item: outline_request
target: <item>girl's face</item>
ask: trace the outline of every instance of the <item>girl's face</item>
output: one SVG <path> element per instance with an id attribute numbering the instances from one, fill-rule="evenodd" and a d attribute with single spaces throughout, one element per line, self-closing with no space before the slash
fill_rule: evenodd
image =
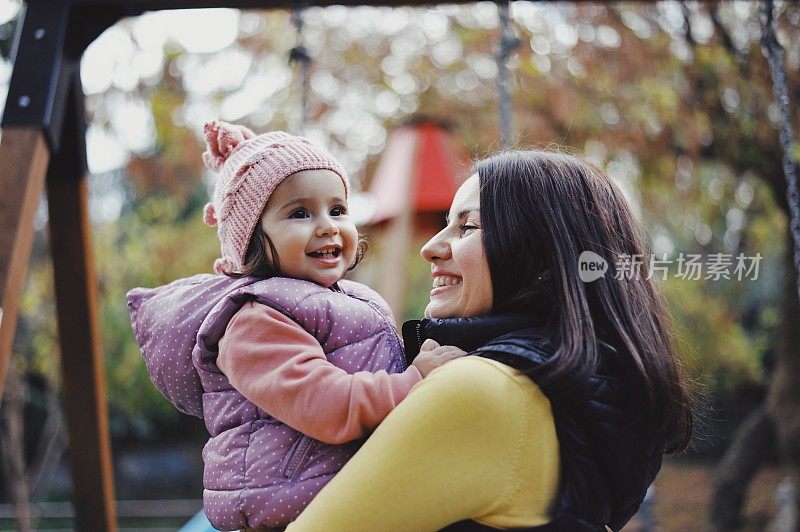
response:
<path id="1" fill-rule="evenodd" d="M 492 307 L 493 294 L 490 274 L 482 242 L 481 231 L 478 176 L 474 175 L 464 182 L 455 195 L 448 217 L 447 226 L 424 245 L 421 251 L 422 257 L 432 264 L 433 288 L 430 294 L 430 301 L 425 311 L 425 317 L 441 318 L 478 316 L 489 313 Z"/>
<path id="2" fill-rule="evenodd" d="M 348 214 L 344 184 L 340 176 L 329 170 L 305 170 L 291 175 L 278 185 L 268 201 L 260 220 L 261 227 L 270 238 L 278 255 L 282 275 L 311 281 L 327 287 L 341 279 L 354 260 L 358 242 L 358 233 Z"/>

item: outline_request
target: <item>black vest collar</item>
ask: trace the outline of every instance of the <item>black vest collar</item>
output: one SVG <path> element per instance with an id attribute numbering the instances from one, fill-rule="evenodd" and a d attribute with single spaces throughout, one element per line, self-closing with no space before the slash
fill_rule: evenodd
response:
<path id="1" fill-rule="evenodd" d="M 542 318 L 535 314 L 508 314 L 506 315 L 492 315 L 462 318 L 428 318 L 420 320 L 411 320 L 404 323 L 402 327 L 402 332 L 405 348 L 406 361 L 409 365 L 417 355 L 423 342 L 427 339 L 433 339 L 441 345 L 454 345 L 468 352 L 474 351 L 495 339 L 513 332 L 543 326 Z"/>

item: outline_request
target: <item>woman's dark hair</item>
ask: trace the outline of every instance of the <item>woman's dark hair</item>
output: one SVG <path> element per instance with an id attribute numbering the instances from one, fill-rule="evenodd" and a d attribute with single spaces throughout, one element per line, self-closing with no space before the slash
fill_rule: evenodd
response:
<path id="1" fill-rule="evenodd" d="M 268 278 L 282 275 L 279 255 L 272 241 L 260 224 L 257 224 L 250 239 L 241 272 L 225 273 L 230 277 L 239 278 L 249 276 Z M 359 234 L 355 259 L 348 271 L 354 269 L 361 261 L 368 250 L 367 239 Z"/>
<path id="2" fill-rule="evenodd" d="M 604 336 L 620 347 L 649 400 L 648 417 L 666 437 L 668 453 L 685 449 L 691 435 L 693 415 L 688 384 L 675 354 L 666 308 L 659 291 L 647 274 L 647 260 L 642 260 L 642 268 L 632 276 L 618 279 L 613 270 L 619 256 L 646 257 L 646 246 L 643 234 L 619 188 L 599 169 L 575 156 L 550 151 L 511 151 L 495 155 L 477 163 L 475 168 L 479 177 L 482 236 L 493 288 L 493 312 L 512 311 L 543 298 L 553 302 L 549 324 L 556 337 L 556 350 L 546 366 L 535 370 L 547 384 L 564 385 L 576 382 L 601 365 L 598 338 Z M 590 251 L 604 258 L 610 267 L 604 276 L 592 282 L 583 282 L 579 276 L 579 257 L 583 251 Z"/>

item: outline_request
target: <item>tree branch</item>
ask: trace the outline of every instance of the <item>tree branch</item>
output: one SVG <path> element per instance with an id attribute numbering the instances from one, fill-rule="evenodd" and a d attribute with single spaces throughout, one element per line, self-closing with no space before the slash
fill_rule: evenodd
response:
<path id="1" fill-rule="evenodd" d="M 681 4 L 684 23 L 684 36 L 686 41 L 692 49 L 693 53 L 696 51 L 697 46 L 697 42 L 692 35 L 692 29 L 690 17 L 691 16 L 690 9 L 685 2 Z"/>
<path id="2" fill-rule="evenodd" d="M 709 14 L 713 23 L 715 30 L 720 35 L 722 43 L 732 59 L 740 66 L 740 70 L 745 61 L 745 53 L 736 46 L 729 32 L 722 22 L 719 11 L 719 6 L 716 7 L 718 8 L 709 10 Z"/>

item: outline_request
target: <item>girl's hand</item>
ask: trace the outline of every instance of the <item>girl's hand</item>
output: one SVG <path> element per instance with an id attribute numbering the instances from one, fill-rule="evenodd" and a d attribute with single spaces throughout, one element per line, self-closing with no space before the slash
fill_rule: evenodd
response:
<path id="1" fill-rule="evenodd" d="M 432 371 L 448 361 L 465 356 L 467 353 L 457 347 L 447 345 L 441 346 L 435 341 L 431 339 L 427 339 L 422 345 L 419 354 L 412 363 L 424 378 Z"/>

